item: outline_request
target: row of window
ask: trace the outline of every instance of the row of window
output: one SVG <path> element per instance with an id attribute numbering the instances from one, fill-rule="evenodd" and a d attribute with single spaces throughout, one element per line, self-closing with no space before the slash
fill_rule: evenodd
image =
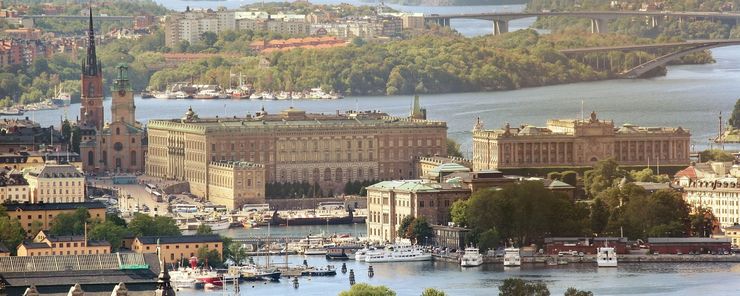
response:
<path id="1" fill-rule="evenodd" d="M 28 256 L 40 256 L 57 255 L 83 255 L 86 253 L 83 251 L 79 251 L 79 253 L 76 249 L 75 251 L 66 251 L 66 254 L 65 253 L 65 251 L 58 251 L 60 252 L 54 251 L 40 251 L 36 252 L 32 251 L 28 253 Z M 102 251 L 98 249 L 94 250 L 87 250 L 87 254 L 107 254 L 110 252 L 106 249 L 103 249 Z"/>

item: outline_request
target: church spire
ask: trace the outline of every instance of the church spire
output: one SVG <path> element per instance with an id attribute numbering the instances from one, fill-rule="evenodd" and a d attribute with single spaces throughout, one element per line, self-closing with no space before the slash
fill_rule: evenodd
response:
<path id="1" fill-rule="evenodd" d="M 84 75 L 89 76 L 97 76 L 99 72 L 99 67 L 96 55 L 95 42 L 95 38 L 93 22 L 93 15 L 92 8 L 90 5 L 89 10 L 89 19 L 88 40 L 86 61 L 84 64 L 83 71 Z"/>

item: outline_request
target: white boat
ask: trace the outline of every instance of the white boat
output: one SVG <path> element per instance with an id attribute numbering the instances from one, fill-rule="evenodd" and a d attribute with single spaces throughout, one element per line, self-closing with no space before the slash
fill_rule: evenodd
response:
<path id="1" fill-rule="evenodd" d="M 71 94 L 68 92 L 64 92 L 62 87 L 61 89 L 61 86 L 57 92 L 56 89 L 56 85 L 55 88 L 55 97 L 51 99 L 52 104 L 56 106 L 61 107 L 69 106 L 71 102 Z"/>
<path id="2" fill-rule="evenodd" d="M 276 99 L 279 100 L 286 100 L 291 99 L 291 93 L 289 92 L 281 91 L 276 95 Z"/>
<path id="3" fill-rule="evenodd" d="M 176 99 L 185 99 L 190 98 L 190 95 L 182 91 L 178 91 L 171 94 L 175 96 L 173 97 Z"/>
<path id="4" fill-rule="evenodd" d="M 256 93 L 252 93 L 249 97 L 250 100 L 261 100 L 263 98 L 261 93 L 260 93 L 254 92 Z"/>
<path id="5" fill-rule="evenodd" d="M 308 256 L 309 255 L 321 255 L 323 256 L 327 254 L 327 250 L 325 248 L 321 247 L 309 247 L 304 250 L 303 254 Z"/>
<path id="6" fill-rule="evenodd" d="M 616 251 L 613 247 L 601 247 L 597 249 L 597 263 L 598 267 L 617 267 L 617 263 L 618 263 Z"/>
<path id="7" fill-rule="evenodd" d="M 263 100 L 274 100 L 276 99 L 274 95 L 270 92 L 265 92 L 267 91 L 263 92 L 262 93 L 261 95 Z"/>
<path id="8" fill-rule="evenodd" d="M 368 247 L 370 248 L 364 248 L 359 250 L 355 253 L 354 258 L 357 262 L 358 261 L 364 262 L 367 254 L 369 252 L 373 252 L 377 250 L 373 247 Z"/>
<path id="9" fill-rule="evenodd" d="M 396 262 L 419 261 L 427 261 L 432 260 L 432 255 L 423 251 L 421 248 L 410 244 L 396 244 L 385 247 L 385 249 L 366 253 L 364 261 L 370 263 Z"/>
<path id="10" fill-rule="evenodd" d="M 480 254 L 479 249 L 471 246 L 464 249 L 464 253 L 461 259 L 461 267 L 474 267 L 479 266 L 483 264 L 483 256 Z"/>
<path id="11" fill-rule="evenodd" d="M 227 220 L 221 219 L 223 220 L 206 220 L 202 223 L 210 227 L 213 231 L 220 230 L 224 230 L 229 228 L 231 224 L 228 220 Z"/>
<path id="12" fill-rule="evenodd" d="M 520 250 L 517 248 L 505 248 L 504 253 L 504 261 L 503 263 L 505 267 L 513 267 L 520 266 L 521 264 Z"/>

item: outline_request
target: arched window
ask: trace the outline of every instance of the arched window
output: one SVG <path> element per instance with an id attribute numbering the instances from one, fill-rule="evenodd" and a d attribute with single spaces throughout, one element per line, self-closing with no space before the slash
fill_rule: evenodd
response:
<path id="1" fill-rule="evenodd" d="M 94 152 L 89 150 L 87 154 L 88 160 L 87 164 L 90 166 L 93 166 L 94 164 Z"/>
<path id="2" fill-rule="evenodd" d="M 324 171 L 324 181 L 331 181 L 332 179 L 331 175 L 332 173 L 330 168 L 326 168 Z"/>
<path id="3" fill-rule="evenodd" d="M 120 129 L 118 126 L 116 129 L 116 135 L 120 135 Z"/>
<path id="4" fill-rule="evenodd" d="M 357 173 L 357 179 L 360 180 L 364 180 L 364 173 L 362 168 L 358 168 Z"/>
<path id="5" fill-rule="evenodd" d="M 320 175 L 320 170 L 317 168 L 316 168 L 313 170 L 312 177 L 315 183 L 321 180 Z"/>
<path id="6" fill-rule="evenodd" d="M 133 166 L 137 165 L 137 155 L 136 151 L 132 150 L 130 153 L 130 164 Z"/>
<path id="7" fill-rule="evenodd" d="M 339 182 L 339 181 L 343 181 L 343 170 L 341 168 L 337 168 L 335 172 L 336 177 L 335 180 Z"/>

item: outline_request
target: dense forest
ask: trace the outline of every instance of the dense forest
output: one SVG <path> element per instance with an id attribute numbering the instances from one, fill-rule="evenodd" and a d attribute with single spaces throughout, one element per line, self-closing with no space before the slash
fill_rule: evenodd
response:
<path id="1" fill-rule="evenodd" d="M 541 35 L 533 30 L 522 30 L 503 35 L 467 38 L 451 32 L 438 32 L 403 40 L 384 43 L 366 43 L 359 40 L 345 47 L 320 50 L 300 49 L 266 55 L 272 65 L 268 68 L 258 68 L 259 57 L 253 56 L 238 58 L 215 58 L 183 64 L 173 69 L 165 69 L 153 74 L 149 84 L 152 88 L 161 90 L 169 83 L 192 80 L 200 83 L 223 84 L 229 82 L 229 74 L 241 73 L 246 81 L 252 83 L 258 90 L 284 90 L 297 91 L 315 87 L 334 90 L 347 94 L 360 95 L 428 93 L 505 90 L 526 87 L 603 79 L 614 77 L 620 72 L 653 58 L 653 54 L 643 52 L 623 53 L 610 53 L 608 66 L 591 65 L 598 60 L 598 55 L 572 59 L 560 53 L 558 49 L 578 47 L 630 44 L 656 42 L 650 39 L 641 39 L 624 35 L 596 35 L 575 31 L 559 34 Z M 712 61 L 705 52 L 691 57 L 696 61 L 703 62 Z M 601 54 L 602 65 L 607 55 Z"/>

